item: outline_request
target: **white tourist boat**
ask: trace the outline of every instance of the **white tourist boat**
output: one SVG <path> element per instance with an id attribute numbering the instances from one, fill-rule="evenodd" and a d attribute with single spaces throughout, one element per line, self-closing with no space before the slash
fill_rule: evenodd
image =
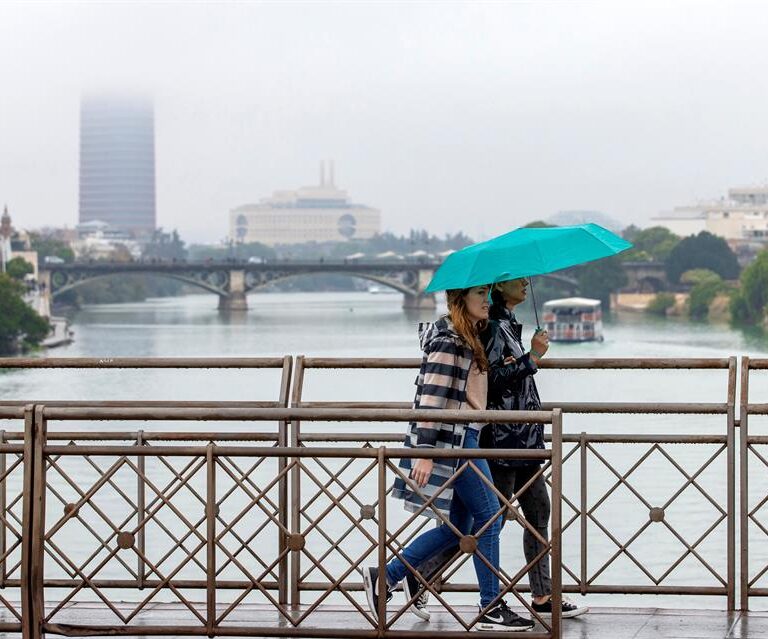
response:
<path id="1" fill-rule="evenodd" d="M 543 307 L 543 322 L 549 334 L 551 341 L 568 342 L 603 341 L 603 330 L 601 304 L 600 300 L 576 297 L 546 301 Z"/>

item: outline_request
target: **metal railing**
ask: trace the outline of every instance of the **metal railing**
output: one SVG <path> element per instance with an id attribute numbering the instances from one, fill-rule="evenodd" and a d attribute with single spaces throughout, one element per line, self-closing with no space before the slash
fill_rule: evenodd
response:
<path id="1" fill-rule="evenodd" d="M 563 592 L 613 594 L 664 594 L 725 596 L 728 609 L 734 609 L 736 600 L 735 544 L 736 514 L 735 427 L 736 357 L 718 359 L 661 359 L 639 358 L 589 359 L 544 359 L 540 368 L 547 370 L 618 370 L 721 371 L 726 377 L 723 402 L 583 402 L 551 401 L 543 403 L 542 409 L 561 408 L 565 414 L 639 414 L 708 415 L 723 416 L 721 433 L 674 434 L 599 434 L 586 432 L 564 434 L 563 473 L 575 463 L 578 493 L 562 495 L 562 510 L 569 514 L 564 518 L 563 535 L 578 526 L 578 556 L 571 563 L 563 561 L 563 571 L 571 582 L 563 585 Z M 413 358 L 310 358 L 298 356 L 296 362 L 291 400 L 293 406 L 313 409 L 320 408 L 406 407 L 406 402 L 328 401 L 308 401 L 303 399 L 307 371 L 355 370 L 362 374 L 365 370 L 418 369 L 421 360 Z M 681 485 L 662 502 L 655 502 L 632 482 L 639 469 L 652 464 L 655 457 L 679 473 Z M 676 507 L 688 489 L 692 489 L 699 501 L 714 510 L 714 520 L 692 539 L 688 539 L 670 519 L 669 511 Z M 622 539 L 598 513 L 620 488 L 634 497 L 633 510 L 645 511 L 648 517 Z M 641 537 L 658 530 L 671 537 L 680 548 L 680 555 L 667 566 L 658 568 L 655 573 L 647 566 L 649 558 L 633 553 L 633 546 Z M 667 448 L 680 444 L 711 448 L 711 453 L 692 470 L 686 469 Z M 621 556 L 627 559 L 646 583 L 617 583 L 602 579 Z M 700 477 L 724 457 L 725 464 L 720 477 L 726 488 L 725 498 L 719 501 L 702 484 Z M 627 444 L 644 449 L 627 471 L 621 471 L 599 447 L 626 449 Z M 693 582 L 671 581 L 675 571 L 685 560 L 694 560 L 703 570 L 710 583 L 701 584 L 701 575 Z M 589 479 L 590 461 L 608 472 L 612 480 L 602 493 Z M 595 545 L 606 540 L 615 550 L 594 568 L 590 567 L 590 557 L 595 555 Z M 301 434 L 300 423 L 291 423 L 292 445 L 297 446 L 312 437 Z M 702 549 L 724 525 L 726 530 L 721 541 L 705 553 Z M 466 590 L 472 587 L 468 584 L 443 584 L 444 589 Z M 725 569 L 714 567 L 725 557 Z M 396 434 L 389 441 L 403 439 Z"/>
<path id="2" fill-rule="evenodd" d="M 563 562 L 564 591 L 581 593 L 688 594 L 725 596 L 728 608 L 735 609 L 737 590 L 741 609 L 747 610 L 749 598 L 768 595 L 760 581 L 768 572 L 768 526 L 761 520 L 767 492 L 758 481 L 749 482 L 749 468 L 768 467 L 768 436 L 748 433 L 748 415 L 768 415 L 768 404 L 748 403 L 750 373 L 768 368 L 768 360 L 742 359 L 740 419 L 736 419 L 736 357 L 724 359 L 555 359 L 543 362 L 542 369 L 623 370 L 721 370 L 728 378 L 722 387 L 725 402 L 558 402 L 556 396 L 542 408 L 561 407 L 566 414 L 606 415 L 635 414 L 713 415 L 722 417 L 722 431 L 679 434 L 670 432 L 660 435 L 630 433 L 600 434 L 589 431 L 564 435 L 563 470 L 575 478 L 562 498 L 563 534 L 577 536 L 578 555 Z M 262 409 L 292 406 L 309 412 L 294 412 L 271 433 L 254 434 L 250 441 L 275 444 L 280 448 L 321 448 L 339 443 L 363 446 L 363 450 L 383 444 L 400 444 L 400 432 L 367 433 L 347 428 L 335 433 L 303 432 L 301 425 L 315 409 L 410 408 L 410 402 L 317 402 L 304 400 L 304 375 L 308 370 L 418 368 L 419 359 L 296 358 L 277 358 L 144 358 L 0 359 L 0 368 L 60 368 L 83 369 L 114 368 L 273 368 L 281 371 L 278 398 L 273 402 L 179 401 L 52 401 L 45 398 L 0 400 L 0 419 L 23 419 L 25 403 L 41 403 L 49 410 L 69 407 L 103 409 L 142 408 L 168 420 L 175 409 Z M 14 619 L 21 619 L 6 593 L 21 586 L 19 574 L 22 539 L 21 495 L 8 492 L 24 468 L 21 439 L 7 431 L 0 431 L 0 602 Z M 269 578 L 281 605 L 301 607 L 302 593 L 323 592 L 335 580 L 307 570 L 312 564 L 301 551 L 290 548 L 277 571 L 280 578 Z M 283 526 L 299 531 L 310 515 L 312 504 L 302 510 L 302 496 L 312 479 L 296 465 L 288 469 L 288 458 L 277 456 L 275 463 L 287 469 L 275 488 L 281 495 Z M 682 554 L 674 563 L 654 572 L 632 550 L 643 536 L 661 528 L 678 541 Z M 600 512 L 619 491 L 629 492 L 649 519 L 624 537 L 615 533 Z M 158 433 L 139 431 L 132 433 L 101 433 L 104 441 L 121 441 L 121 435 L 138 447 L 153 447 L 162 441 L 176 446 L 182 440 L 233 442 L 244 434 L 204 433 Z M 656 502 L 634 483 L 638 472 L 654 466 L 653 457 L 678 472 L 682 484 L 665 502 Z M 677 531 L 670 514 L 686 490 L 713 513 L 702 534 L 689 539 Z M 606 579 L 620 557 L 630 561 L 647 581 L 646 585 Z M 669 577 L 683 561 L 693 561 L 703 569 L 706 580 L 670 583 Z M 670 449 L 678 444 L 691 444 L 708 455 L 701 463 L 690 469 Z M 320 456 L 310 464 L 324 487 L 338 486 L 339 474 Z M 628 446 L 645 449 L 630 468 L 619 468 L 608 451 Z M 593 532 L 598 531 L 614 549 L 613 556 L 596 563 Z M 474 585 L 448 579 L 436 582 L 436 593 L 477 589 Z M 725 487 L 725 496 L 717 498 L 704 486 L 703 477 L 713 473 Z M 596 464 L 614 479 L 601 490 L 589 469 Z M 51 432 L 48 438 L 83 441 L 92 434 Z M 736 574 L 736 528 L 740 529 L 740 578 Z M 741 425 L 738 472 L 735 463 L 736 446 L 735 429 Z M 139 582 L 152 583 L 147 566 L 136 574 Z M 360 588 L 359 581 L 349 580 L 342 585 L 350 593 Z M 737 471 L 739 475 L 739 511 L 735 508 Z M 135 464 L 146 464 L 147 455 L 139 455 Z M 326 549 L 332 548 L 337 539 L 331 538 Z"/>
<path id="3" fill-rule="evenodd" d="M 25 433 L 9 433 L 0 447 L 0 458 L 23 470 L 23 487 L 17 499 L 24 503 L 19 532 L 21 606 L 14 622 L 1 629 L 35 638 L 46 632 L 76 636 L 99 634 L 159 635 L 171 633 L 187 635 L 403 637 L 432 636 L 427 630 L 401 630 L 393 626 L 412 602 L 375 620 L 357 600 L 347 582 L 374 551 L 381 575 L 387 558 L 398 555 L 418 512 L 405 522 L 392 520 L 386 508 L 389 479 L 394 473 L 416 488 L 392 461 L 403 457 L 462 458 L 448 485 L 463 472 L 471 472 L 476 458 L 536 458 L 551 464 L 553 493 L 559 505 L 562 425 L 560 410 L 532 413 L 488 411 L 424 411 L 389 409 L 219 408 L 64 406 L 25 405 Z M 278 423 L 305 421 L 381 422 L 436 421 L 522 422 L 531 418 L 553 425 L 553 445 L 546 451 L 503 451 L 443 449 L 284 447 L 278 433 L 156 433 L 151 436 L 108 432 L 48 432 L 48 423 L 78 420 L 119 421 L 240 421 Z M 332 533 L 323 523 L 330 512 L 342 512 L 368 542 L 361 550 L 339 539 L 336 543 L 352 561 L 335 574 L 317 554 L 318 533 Z M 319 597 L 307 607 L 285 600 L 290 580 L 286 559 L 298 553 L 323 571 L 328 581 Z M 296 470 L 301 480 L 311 479 L 328 502 L 319 515 L 305 513 L 308 525 L 288 523 L 284 496 Z M 340 629 L 317 623 L 317 610 L 332 593 L 342 597 L 366 629 Z M 178 624 L 178 611 L 166 625 L 145 614 L 160 592 L 172 593 L 191 623 Z M 541 554 L 551 553 L 553 565 L 553 598 L 559 612 L 560 584 L 560 509 L 552 511 L 552 534 Z M 249 595 L 256 594 L 279 616 L 274 623 L 240 623 L 236 616 Z M 308 465 L 334 460 L 363 467 L 349 479 L 318 480 Z M 450 636 L 465 636 L 478 618 L 465 619 L 441 595 L 437 587 L 414 570 L 415 576 L 428 588 L 461 630 L 446 632 Z M 86 591 L 102 602 L 94 619 L 72 618 L 68 606 Z M 529 565 L 510 575 L 503 567 L 498 573 L 504 594 L 512 595 L 525 605 L 516 585 Z M 526 636 L 560 637 L 560 614 L 548 621 L 540 618 L 543 630 Z M 474 553 L 481 530 L 461 538 L 463 553 Z M 121 608 L 119 594 L 148 592 L 136 605 Z M 353 514 L 364 486 L 373 491 L 357 516 Z M 184 591 L 205 592 L 205 603 L 199 604 Z M 498 515 L 515 506 L 498 494 L 501 504 Z M 104 622 L 98 615 L 111 614 L 112 623 Z M 295 503 L 292 512 L 307 505 Z M 190 446 L 192 440 L 209 442 Z M 240 439 L 247 445 L 230 445 Z"/>
<path id="4" fill-rule="evenodd" d="M 756 373 L 768 370 L 768 359 L 753 359 L 744 355 L 741 366 L 740 430 L 739 454 L 740 472 L 740 609 L 749 610 L 750 597 L 768 597 L 768 587 L 759 583 L 768 572 L 768 523 L 760 518 L 765 516 L 764 509 L 768 501 L 768 488 L 764 482 L 754 481 L 766 476 L 768 469 L 768 436 L 764 434 L 750 434 L 750 416 L 768 416 L 768 403 L 750 402 L 750 389 Z M 758 483 L 757 495 L 754 487 L 754 483 Z"/>
<path id="5" fill-rule="evenodd" d="M 53 400 L 49 398 L 28 398 L 13 400 L 0 398 L 0 419 L 21 418 L 24 406 L 31 403 L 62 407 L 68 406 L 115 407 L 143 406 L 172 407 L 230 407 L 234 405 L 252 408 L 287 407 L 293 367 L 293 356 L 285 356 L 280 358 L 242 358 L 226 357 L 186 358 L 136 357 L 74 358 L 0 358 L 0 370 L 26 369 L 122 370 L 159 369 L 173 370 L 198 369 L 222 370 L 233 369 L 269 369 L 281 371 L 278 395 L 275 401 L 227 401 L 205 400 L 199 401 L 145 400 L 112 400 L 102 401 L 77 399 L 71 400 Z"/>

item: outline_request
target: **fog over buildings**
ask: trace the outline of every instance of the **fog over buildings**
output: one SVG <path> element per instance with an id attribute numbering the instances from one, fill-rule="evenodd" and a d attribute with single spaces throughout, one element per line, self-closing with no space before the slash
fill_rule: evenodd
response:
<path id="1" fill-rule="evenodd" d="M 153 105 L 151 99 L 129 95 L 94 95 L 83 97 L 80 114 L 79 224 L 101 222 L 139 236 L 150 236 L 156 227 L 154 131 Z"/>
<path id="2" fill-rule="evenodd" d="M 415 225 L 439 233 L 463 230 L 477 238 L 565 210 L 600 210 L 623 222 L 646 224 L 660 212 L 686 202 L 719 196 L 731 187 L 763 182 L 767 176 L 768 86 L 762 81 L 768 64 L 768 6 L 760 3 L 708 2 L 476 3 L 102 3 L 3 3 L 0 8 L 0 203 L 7 201 L 18 226 L 75 225 L 78 219 L 78 124 L 81 97 L 93 91 L 152 94 L 155 103 L 157 225 L 180 228 L 186 240 L 217 241 L 229 233 L 229 210 L 281 190 L 316 182 L 317 159 L 334 158 L 338 181 L 356 199 L 380 210 L 382 227 L 402 234 Z"/>

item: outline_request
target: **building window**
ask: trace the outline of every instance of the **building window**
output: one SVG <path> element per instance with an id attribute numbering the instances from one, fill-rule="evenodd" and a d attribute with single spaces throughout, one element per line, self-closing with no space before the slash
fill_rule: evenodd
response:
<path id="1" fill-rule="evenodd" d="M 356 231 L 356 220 L 354 216 L 349 214 L 343 214 L 338 220 L 338 232 L 344 237 L 348 239 L 354 236 Z"/>

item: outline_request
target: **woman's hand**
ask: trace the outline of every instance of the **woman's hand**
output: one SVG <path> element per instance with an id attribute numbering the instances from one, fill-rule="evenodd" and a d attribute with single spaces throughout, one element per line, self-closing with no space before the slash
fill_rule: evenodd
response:
<path id="1" fill-rule="evenodd" d="M 538 360 L 546 353 L 549 347 L 549 338 L 547 330 L 537 330 L 534 334 L 531 341 L 531 352 L 532 356 L 538 365 Z"/>
<path id="2" fill-rule="evenodd" d="M 432 473 L 434 463 L 432 459 L 421 458 L 416 461 L 411 472 L 411 476 L 419 487 L 423 487 L 427 485 L 429 478 Z"/>

